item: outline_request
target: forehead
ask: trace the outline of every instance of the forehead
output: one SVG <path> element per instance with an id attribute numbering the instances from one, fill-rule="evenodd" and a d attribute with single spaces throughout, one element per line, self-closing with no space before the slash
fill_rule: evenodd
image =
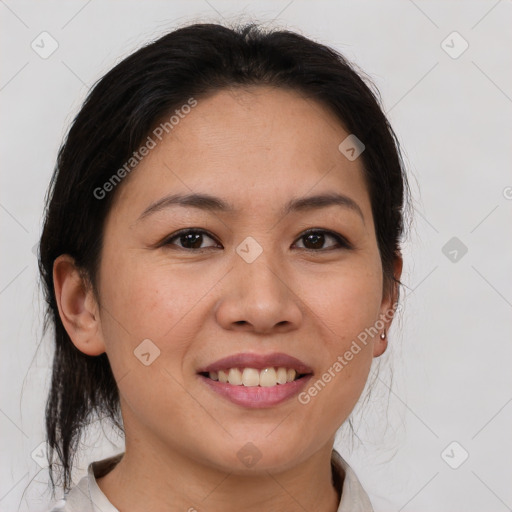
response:
<path id="1" fill-rule="evenodd" d="M 337 117 L 321 104 L 294 91 L 268 87 L 254 87 L 223 90 L 197 100 L 197 105 L 174 119 L 172 129 L 159 140 L 153 136 L 156 144 L 140 162 L 118 192 L 117 205 L 130 208 L 149 203 L 168 193 L 206 192 L 224 198 L 238 210 L 258 208 L 261 212 L 274 206 L 279 208 L 292 197 L 321 192 L 332 191 L 349 195 L 358 202 L 363 210 L 369 211 L 370 205 L 364 179 L 361 159 L 350 161 L 339 151 L 338 146 L 349 134 Z"/>

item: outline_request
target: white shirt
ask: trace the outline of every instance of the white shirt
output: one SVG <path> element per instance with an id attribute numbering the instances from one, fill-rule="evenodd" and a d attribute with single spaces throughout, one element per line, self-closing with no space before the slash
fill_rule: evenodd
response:
<path id="1" fill-rule="evenodd" d="M 88 474 L 81 479 L 77 485 L 70 489 L 63 499 L 53 505 L 49 512 L 120 512 L 110 502 L 101 490 L 95 479 L 100 478 L 112 470 L 121 459 L 124 452 L 88 465 Z M 337 512 L 373 512 L 373 508 L 367 495 L 353 471 L 346 462 L 337 452 L 333 449 L 331 461 L 333 472 L 333 482 L 339 493 L 341 489 L 341 498 Z"/>

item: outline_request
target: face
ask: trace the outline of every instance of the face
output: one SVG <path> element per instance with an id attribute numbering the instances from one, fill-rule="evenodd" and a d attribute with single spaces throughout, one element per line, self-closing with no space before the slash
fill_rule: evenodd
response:
<path id="1" fill-rule="evenodd" d="M 364 388 L 373 356 L 381 355 L 386 345 L 373 328 L 392 305 L 392 299 L 383 296 L 383 275 L 368 192 L 360 158 L 350 162 L 337 148 L 349 134 L 326 108 L 293 92 L 263 87 L 219 92 L 201 100 L 145 158 L 120 187 L 106 222 L 98 279 L 100 305 L 95 346 L 106 352 L 119 388 L 127 441 L 135 439 L 149 449 L 157 449 L 227 471 L 248 471 L 245 455 L 261 457 L 254 470 L 283 469 L 299 462 L 331 443 L 336 431 L 349 415 Z"/>

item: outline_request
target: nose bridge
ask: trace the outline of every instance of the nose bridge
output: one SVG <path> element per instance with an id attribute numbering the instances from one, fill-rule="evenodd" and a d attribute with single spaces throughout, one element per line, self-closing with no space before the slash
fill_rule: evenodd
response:
<path id="1" fill-rule="evenodd" d="M 256 331 L 267 332 L 274 328 L 285 329 L 296 328 L 300 323 L 302 315 L 297 298 L 293 293 L 290 285 L 286 283 L 285 272 L 279 260 L 279 255 L 270 248 L 263 248 L 256 240 L 248 238 L 237 247 L 234 257 L 234 266 L 217 310 L 218 320 L 226 328 L 239 328 L 252 329 Z"/>
<path id="2" fill-rule="evenodd" d="M 270 250 L 265 250 L 255 260 L 250 263 L 240 258 L 242 261 L 237 261 L 238 273 L 242 284 L 241 289 L 244 294 L 249 293 L 260 297 L 265 300 L 271 300 L 269 299 L 279 300 L 284 293 L 282 280 L 278 278 L 279 272 L 279 264 L 276 263 L 276 258 L 272 255 Z M 281 269 L 281 276 L 283 274 Z"/>

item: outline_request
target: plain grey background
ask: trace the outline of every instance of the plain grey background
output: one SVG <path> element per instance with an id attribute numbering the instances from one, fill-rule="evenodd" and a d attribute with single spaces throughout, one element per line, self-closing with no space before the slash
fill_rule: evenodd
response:
<path id="1" fill-rule="evenodd" d="M 48 337 L 35 353 L 40 339 L 43 303 L 37 289 L 38 271 L 33 249 L 40 235 L 44 196 L 62 138 L 91 85 L 121 59 L 144 43 L 180 25 L 195 21 L 261 21 L 299 32 L 338 49 L 371 77 L 381 91 L 383 104 L 404 149 L 414 200 L 414 222 L 404 246 L 403 312 L 390 334 L 390 350 L 381 360 L 373 398 L 353 414 L 358 441 L 351 449 L 350 435 L 340 435 L 336 448 L 348 459 L 370 495 L 376 512 L 502 511 L 512 509 L 511 427 L 512 417 L 512 329 L 511 144 L 512 120 L 512 4 L 511 0 L 470 2 L 370 1 L 170 1 L 118 2 L 109 0 L 26 2 L 0 0 L 2 62 L 0 80 L 1 177 L 0 202 L 1 246 L 0 287 L 2 393 L 0 411 L 1 446 L 0 511 L 45 510 L 49 500 L 46 469 L 38 464 L 44 439 L 44 405 L 49 383 L 52 346 Z M 74 481 L 83 475 L 88 463 L 122 450 L 122 441 L 93 428 L 86 439 Z"/>

